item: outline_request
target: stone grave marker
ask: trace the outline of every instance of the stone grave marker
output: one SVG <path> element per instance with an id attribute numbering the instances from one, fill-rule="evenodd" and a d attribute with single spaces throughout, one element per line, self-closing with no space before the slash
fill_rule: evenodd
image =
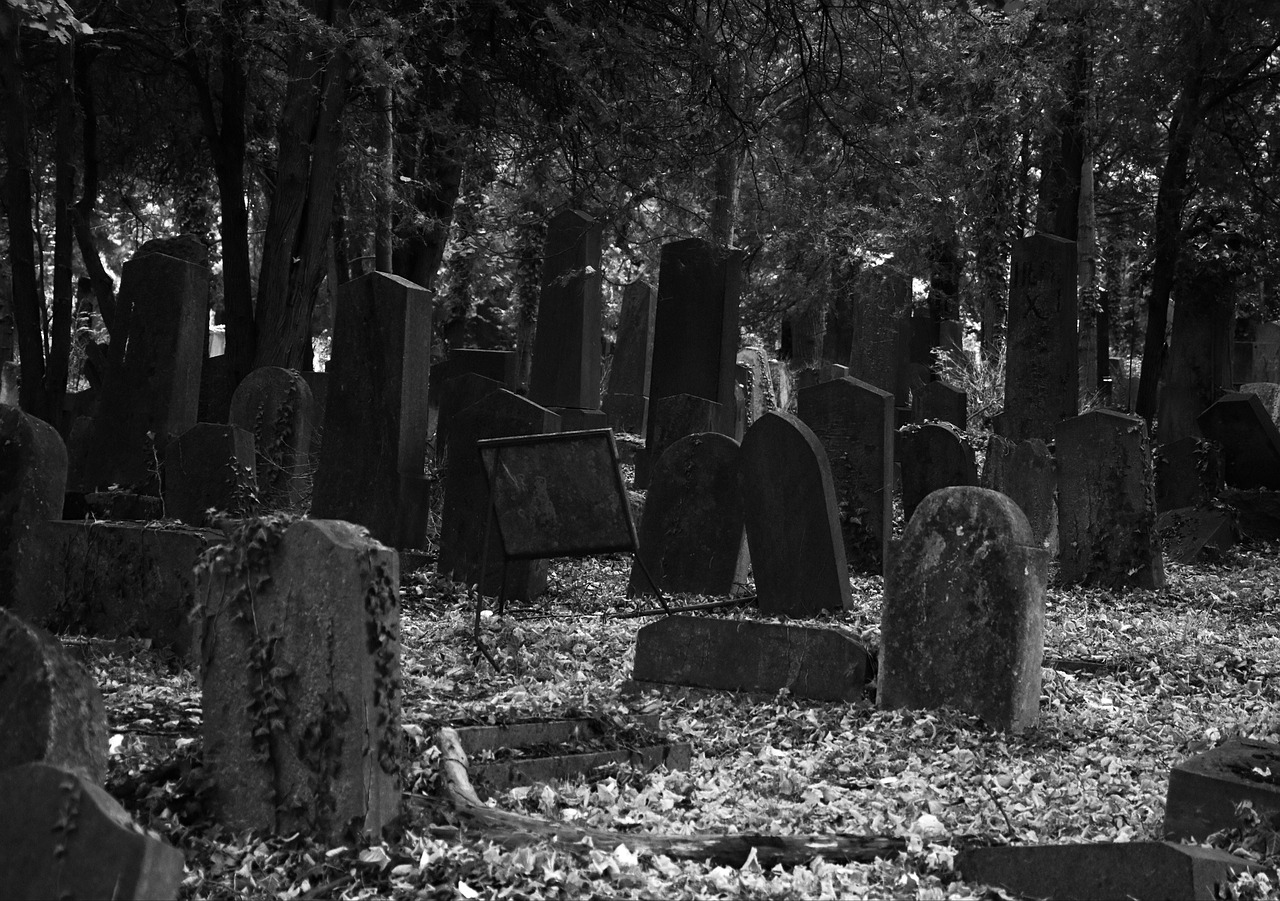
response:
<path id="1" fill-rule="evenodd" d="M 424 473 L 428 418 L 428 374 L 432 316 L 431 294 L 419 286 L 388 273 L 371 272 L 342 285 L 338 291 L 322 454 L 315 477 L 310 516 L 319 519 L 340 519 L 366 526 L 376 539 L 395 547 L 421 547 L 425 542 L 425 519 L 429 504 L 429 488 Z"/>
<path id="2" fill-rule="evenodd" d="M 0 796 L 5 799 L 6 815 L 0 819 L 0 845 L 6 850 L 0 857 L 0 900 L 13 901 L 41 898 L 87 901 L 94 899 L 177 899 L 184 876 L 184 854 L 152 832 L 139 827 L 119 803 L 92 779 L 70 770 L 37 762 L 0 771 Z"/>
<path id="3" fill-rule="evenodd" d="M 1211 833 L 1241 826 L 1235 807 L 1242 801 L 1249 801 L 1258 815 L 1265 821 L 1273 822 L 1280 813 L 1280 745 L 1253 740 L 1233 739 L 1215 748 L 1182 761 L 1173 767 L 1169 778 L 1163 834 L 1168 838 L 1179 841 L 1204 841 Z"/>
<path id="4" fill-rule="evenodd" d="M 867 654 L 852 636 L 836 629 L 692 616 L 669 616 L 644 626 L 637 635 L 633 677 L 636 682 L 691 686 L 716 690 L 766 693 L 772 695 L 786 688 L 794 697 L 841 702 L 862 700 L 866 682 Z"/>
<path id="5" fill-rule="evenodd" d="M 964 432 L 968 427 L 968 393 L 941 381 L 932 381 L 925 384 L 916 395 L 913 411 L 915 422 L 936 421 L 949 423 Z"/>
<path id="6" fill-rule="evenodd" d="M 906 521 L 910 519 L 917 505 L 930 493 L 941 488 L 955 486 L 976 486 L 978 482 L 974 451 L 952 424 L 934 422 L 919 426 L 906 426 L 897 432 L 897 457 L 901 467 L 903 516 Z"/>
<path id="7" fill-rule="evenodd" d="M 742 434 L 767 411 L 778 407 L 774 391 L 772 375 L 768 361 L 762 348 L 758 347 L 749 347 L 741 349 L 737 356 L 737 380 L 744 399 L 743 410 Z"/>
<path id="8" fill-rule="evenodd" d="M 1227 484 L 1238 489 L 1264 488 L 1273 490 L 1280 489 L 1280 430 L 1267 412 L 1258 395 L 1228 392 L 1200 415 L 1198 423 L 1205 437 L 1222 445 L 1225 462 L 1225 479 Z"/>
<path id="9" fill-rule="evenodd" d="M 951 707 L 981 717 L 991 729 L 1018 731 L 1036 725 L 1040 696 L 1048 554 L 1036 541 L 1025 515 L 1008 497 L 987 489 L 961 485 L 936 491 L 924 499 L 908 523 L 886 575 L 877 702 L 882 709 Z"/>
<path id="10" fill-rule="evenodd" d="M 1185 564 L 1192 563 L 1208 548 L 1221 552 L 1228 550 L 1236 544 L 1237 530 L 1233 513 L 1230 509 L 1201 508 L 1187 507 L 1160 512 L 1156 522 L 1156 531 L 1162 546 L 1164 558 L 1174 563 Z"/>
<path id="11" fill-rule="evenodd" d="M 1224 485 L 1224 462 L 1221 445 L 1192 436 L 1186 436 L 1172 442 L 1160 445 L 1155 454 L 1155 478 L 1157 511 L 1165 511 L 1201 505 L 1216 497 Z"/>
<path id="12" fill-rule="evenodd" d="M 230 400 L 234 387 L 231 383 L 231 358 L 225 354 L 214 357 L 206 357 L 203 362 L 197 411 L 197 422 L 226 423 L 230 414 Z"/>
<path id="13" fill-rule="evenodd" d="M 617 334 L 603 407 L 609 417 L 609 425 L 617 431 L 633 434 L 644 434 L 652 364 L 652 340 L 656 311 L 652 286 L 636 280 L 624 288 L 619 315 Z"/>
<path id="14" fill-rule="evenodd" d="M 213 803 L 220 822 L 233 829 L 263 829 L 282 836 L 301 831 L 322 841 L 339 841 L 350 826 L 364 836 L 376 838 L 398 812 L 400 799 L 399 563 L 395 552 L 371 539 L 365 530 L 347 522 L 307 519 L 292 523 L 251 573 L 236 570 L 237 551 L 229 547 L 201 577 L 201 593 L 206 600 L 201 623 L 201 667 L 204 755 L 215 785 Z M 245 589 L 248 579 L 257 583 L 251 596 Z"/>
<path id="15" fill-rule="evenodd" d="M 839 519 L 846 562 L 860 573 L 882 573 L 892 526 L 893 456 L 893 395 L 864 382 L 846 377 L 799 390 L 798 415 L 819 439 L 826 453 L 837 497 Z"/>
<path id="16" fill-rule="evenodd" d="M 163 465 L 163 485 L 166 516 L 190 525 L 205 526 L 210 510 L 242 515 L 253 506 L 257 491 L 257 474 L 254 436 L 249 432 L 233 425 L 199 423 L 168 444 Z"/>
<path id="17" fill-rule="evenodd" d="M 20 371 L 20 364 L 16 361 L 6 361 L 0 364 L 0 405 L 19 406 Z"/>
<path id="18" fill-rule="evenodd" d="M 1056 458 L 1058 469 L 1059 577 L 1064 584 L 1095 584 L 1109 587 L 1136 586 L 1150 589 L 1164 586 L 1163 558 L 1154 535 L 1155 505 L 1152 457 L 1144 420 L 1107 410 L 1094 410 L 1056 425 Z"/>
<path id="19" fill-rule="evenodd" d="M 1241 384 L 1259 382 L 1280 382 L 1280 322 L 1269 322 L 1253 320 L 1238 320 L 1236 339 L 1233 350 L 1233 381 Z"/>
<path id="20" fill-rule="evenodd" d="M 251 433 L 255 444 L 257 482 L 260 501 L 269 509 L 298 508 L 304 503 L 310 482 L 311 464 L 311 434 L 315 405 L 310 387 L 300 373 L 280 367 L 261 367 L 250 373 L 236 389 L 231 401 L 229 423 Z"/>
<path id="21" fill-rule="evenodd" d="M 740 460 L 739 481 L 759 608 L 767 616 L 811 617 L 825 610 L 837 611 L 851 606 L 851 593 L 838 515 L 836 494 L 827 457 L 817 436 L 800 420 L 786 413 L 769 412 L 753 425 L 743 440 Z"/>
<path id="22" fill-rule="evenodd" d="M 24 554 L 29 554 L 34 531 L 40 523 L 61 517 L 68 474 L 68 455 L 61 438 L 53 427 L 13 406 L 0 405 L 0 607 L 21 607 L 42 601 L 33 587 L 24 584 L 30 571 L 24 564 Z"/>
<path id="23" fill-rule="evenodd" d="M 853 331 L 856 336 L 849 361 L 851 376 L 879 389 L 896 393 L 898 389 L 898 320 L 911 306 L 912 280 L 901 273 L 891 272 L 886 265 L 862 270 L 856 278 L 853 314 Z M 907 399 L 905 394 L 896 397 L 896 405 L 905 404 Z"/>
<path id="24" fill-rule="evenodd" d="M 1240 385 L 1240 392 L 1257 395 L 1270 416 L 1272 421 L 1280 425 L 1280 384 L 1269 382 L 1254 382 Z"/>
<path id="25" fill-rule="evenodd" d="M 988 443 L 985 463 L 982 475 L 982 487 L 997 491 L 1009 497 L 1026 515 L 1037 543 L 1055 556 L 1058 551 L 1057 478 L 1056 463 L 1047 445 L 1039 439 L 1013 441 L 993 434 Z"/>
<path id="26" fill-rule="evenodd" d="M 0 608 L 0 722 L 5 726 L 0 742 L 0 771 L 35 761 L 82 773 L 93 782 L 106 781 L 108 726 L 102 697 L 90 673 L 70 656 L 55 637 Z M 13 812 L 11 801 L 6 797 L 6 810 Z"/>
<path id="27" fill-rule="evenodd" d="M 1008 314 L 1005 413 L 1008 423 L 1007 437 L 1018 439 L 1050 439 L 1058 422 L 1076 415 L 1078 403 L 1077 274 L 1077 253 L 1075 242 L 1041 233 L 1014 241 Z"/>
<path id="28" fill-rule="evenodd" d="M 437 460 L 442 466 L 447 466 L 446 457 L 450 424 L 460 412 L 499 390 L 503 390 L 503 384 L 490 378 L 472 373 L 465 373 L 455 378 L 451 379 L 442 387 L 440 404 L 437 418 L 434 449 Z"/>
<path id="29" fill-rule="evenodd" d="M 559 415 L 504 389 L 489 395 L 459 413 L 453 420 L 449 431 L 437 568 L 440 573 L 468 585 L 479 584 L 481 593 L 492 598 L 500 595 L 503 577 L 503 557 L 500 537 L 495 528 L 485 546 L 485 533 L 490 503 L 488 484 L 476 445 L 481 439 L 560 432 Z M 507 569 L 508 597 L 528 601 L 546 589 L 546 563 L 540 560 L 511 561 Z M 491 561 L 482 574 L 482 560 Z"/>
<path id="30" fill-rule="evenodd" d="M 633 563 L 628 590 L 631 596 L 653 592 L 641 564 L 664 592 L 730 596 L 736 587 L 746 585 L 748 560 L 742 500 L 738 490 L 739 443 L 727 436 L 710 432 L 686 436 L 669 446 L 655 465 L 639 529 L 639 562 Z"/>
<path id="31" fill-rule="evenodd" d="M 1155 434 L 1161 444 L 1169 443 L 1185 437 L 1200 437 L 1197 417 L 1211 405 L 1220 393 L 1232 387 L 1232 348 L 1236 303 L 1235 290 L 1226 290 L 1217 278 L 1189 274 L 1179 280 L 1173 300 L 1171 332 L 1159 386 Z"/>
<path id="32" fill-rule="evenodd" d="M 652 467 L 672 443 L 688 435 L 715 432 L 724 433 L 728 431 L 726 420 L 730 409 L 705 398 L 686 394 L 677 394 L 652 399 L 650 406 L 649 425 L 650 436 L 643 454 L 637 456 L 633 484 L 636 489 L 648 488 Z"/>

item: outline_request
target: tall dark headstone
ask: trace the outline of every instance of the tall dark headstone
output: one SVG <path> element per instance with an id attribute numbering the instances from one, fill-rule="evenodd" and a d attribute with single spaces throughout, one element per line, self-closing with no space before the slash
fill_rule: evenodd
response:
<path id="1" fill-rule="evenodd" d="M 916 507 L 927 495 L 941 488 L 956 486 L 976 486 L 978 482 L 974 451 L 951 424 L 934 422 L 919 426 L 908 426 L 898 431 L 898 459 L 901 467 L 903 516 L 907 521 L 911 518 Z"/>
<path id="2" fill-rule="evenodd" d="M 36 582 L 28 583 L 29 571 L 22 565 L 31 552 L 22 549 L 35 539 L 38 523 L 61 517 L 68 475 L 68 455 L 61 438 L 51 425 L 25 413 L 16 406 L 0 405 L 0 607 L 26 608 L 28 604 L 46 603 L 46 599 L 29 596 L 38 591 Z"/>
<path id="3" fill-rule="evenodd" d="M 610 426 L 616 430 L 633 434 L 645 434 L 647 402 L 649 395 L 653 345 L 652 341 L 656 310 L 652 287 L 637 280 L 625 287 L 621 304 L 615 347 L 603 407 L 608 415 Z"/>
<path id="4" fill-rule="evenodd" d="M 1235 314 L 1235 294 L 1224 292 L 1215 280 L 1191 279 L 1180 287 L 1175 298 L 1171 339 L 1159 388 L 1157 439 L 1163 445 L 1185 437 L 1202 437 L 1196 418 L 1214 402 L 1221 392 L 1232 388 L 1231 353 Z"/>
<path id="5" fill-rule="evenodd" d="M 769 412 L 749 429 L 742 444 L 739 484 L 742 495 L 748 540 L 760 611 L 766 615 L 813 616 L 824 610 L 841 610 L 851 605 L 851 593 L 837 507 L 837 499 L 827 456 L 817 436 L 804 423 L 789 414 Z"/>
<path id="6" fill-rule="evenodd" d="M 913 409 L 915 422 L 935 421 L 948 422 L 961 431 L 968 429 L 968 396 L 966 392 L 940 381 L 927 382 L 915 395 Z"/>
<path id="7" fill-rule="evenodd" d="M 434 449 L 438 461 L 443 463 L 446 459 L 451 423 L 462 411 L 491 394 L 503 389 L 503 384 L 490 378 L 473 373 L 465 373 L 446 382 L 441 389 L 441 399 L 437 420 Z"/>
<path id="8" fill-rule="evenodd" d="M 1077 255 L 1075 242 L 1040 233 L 1015 241 L 1012 260 L 1007 338 L 1005 415 L 1008 421 L 1008 436 L 1015 439 L 1052 438 L 1056 424 L 1077 414 L 1079 382 L 1078 376 L 1077 297 L 1076 293 Z"/>
<path id="9" fill-rule="evenodd" d="M 1221 446 L 1214 442 L 1190 436 L 1186 436 L 1173 442 L 1160 445 L 1155 454 L 1156 510 L 1160 512 L 1202 505 L 1214 498 L 1225 484 L 1223 451 Z"/>
<path id="10" fill-rule="evenodd" d="M 1243 489 L 1263 488 L 1275 490 L 1280 489 L 1280 430 L 1267 412 L 1256 394 L 1228 393 L 1199 415 L 1198 422 L 1205 437 L 1222 445 L 1225 461 L 1225 480 L 1231 487 Z"/>
<path id="11" fill-rule="evenodd" d="M 1162 555 L 1155 534 L 1156 509 L 1152 456 L 1144 420 L 1106 410 L 1095 410 L 1057 424 L 1055 447 L 1059 478 L 1058 506 L 1059 528 L 1059 577 L 1065 584 L 1084 583 L 1116 588 L 1134 585 L 1146 588 L 1162 588 L 1165 580 Z"/>
<path id="12" fill-rule="evenodd" d="M 854 340 L 849 363 L 851 376 L 882 390 L 896 393 L 898 385 L 898 319 L 910 309 L 912 290 L 911 278 L 881 266 L 860 273 L 856 280 L 853 319 Z M 897 398 L 898 405 L 906 402 L 905 395 Z"/>
<path id="13" fill-rule="evenodd" d="M 1006 495 L 967 485 L 935 491 L 922 501 L 907 525 L 886 578 L 878 698 L 881 709 L 953 707 L 980 717 L 993 729 L 1020 730 L 1036 724 L 1040 696 L 1048 554 L 1036 540 L 1022 511 Z"/>
<path id="14" fill-rule="evenodd" d="M 1057 472 L 1053 455 L 1044 441 L 1033 439 L 1016 442 L 993 434 L 988 442 L 985 464 L 982 474 L 982 487 L 1000 492 L 1014 501 L 1027 517 L 1037 544 L 1056 554 L 1058 549 L 1058 524 L 1056 498 L 1057 486 Z"/>
<path id="15" fill-rule="evenodd" d="M 503 556 L 501 538 L 495 526 L 489 537 L 489 545 L 485 546 L 485 532 L 491 504 L 487 480 L 476 446 L 480 439 L 560 432 L 560 420 L 557 414 L 505 389 L 490 394 L 457 415 L 450 428 L 439 544 L 438 572 L 457 581 L 479 585 L 482 595 L 497 597 L 503 585 Z M 507 574 L 508 597 L 524 600 L 533 599 L 546 588 L 546 563 L 540 560 L 521 560 L 508 563 Z M 487 558 L 489 566 L 481 568 Z"/>
<path id="16" fill-rule="evenodd" d="M 633 486 L 637 489 L 644 489 L 648 487 L 653 466 L 671 444 L 688 435 L 710 432 L 726 433 L 727 412 L 725 408 L 705 398 L 686 394 L 679 394 L 653 399 L 649 424 L 650 438 L 644 454 L 637 457 Z"/>
<path id="17" fill-rule="evenodd" d="M 337 300 L 322 453 L 315 477 L 311 513 L 312 518 L 345 520 L 367 527 L 376 539 L 395 547 L 421 547 L 425 539 L 424 516 L 428 501 L 424 472 L 428 419 L 427 396 L 432 315 L 431 293 L 405 279 L 382 272 L 370 272 L 340 287 Z"/>
<path id="18" fill-rule="evenodd" d="M 826 452 L 836 493 L 844 551 L 848 564 L 859 572 L 882 573 L 892 526 L 893 454 L 893 395 L 864 382 L 846 377 L 799 390 L 798 417 L 813 430 Z"/>
<path id="19" fill-rule="evenodd" d="M 270 508 L 299 508 L 305 501 L 311 481 L 311 435 L 315 412 L 313 395 L 305 379 L 298 372 L 280 367 L 261 367 L 250 373 L 235 390 L 231 400 L 229 423 L 250 433 L 255 447 L 258 492 L 263 504 Z"/>
<path id="20" fill-rule="evenodd" d="M 240 515 L 246 513 L 253 504 L 258 486 L 254 436 L 247 431 L 234 425 L 198 423 L 169 444 L 164 456 L 163 472 L 165 515 L 193 526 L 206 526 L 210 510 Z"/>
<path id="21" fill-rule="evenodd" d="M 738 488 L 739 443 L 730 437 L 714 433 L 688 435 L 669 446 L 655 465 L 638 534 L 640 547 L 637 561 L 632 568 L 629 591 L 632 595 L 653 592 L 641 564 L 664 592 L 730 596 L 736 586 L 746 586 L 748 561 L 742 500 Z"/>

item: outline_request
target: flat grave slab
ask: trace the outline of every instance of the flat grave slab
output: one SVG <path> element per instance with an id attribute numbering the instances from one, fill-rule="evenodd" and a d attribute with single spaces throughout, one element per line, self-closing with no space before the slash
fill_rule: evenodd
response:
<path id="1" fill-rule="evenodd" d="M 1275 819 L 1280 812 L 1280 745 L 1249 740 L 1234 740 L 1176 764 L 1170 774 L 1165 817 L 1165 836 L 1171 839 L 1201 840 L 1211 833 L 1240 825 L 1235 813 L 1236 804 L 1248 800 L 1262 817 Z"/>

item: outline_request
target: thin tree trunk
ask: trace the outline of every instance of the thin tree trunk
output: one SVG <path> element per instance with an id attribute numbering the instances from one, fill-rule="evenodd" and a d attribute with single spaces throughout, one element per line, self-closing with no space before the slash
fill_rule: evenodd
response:
<path id="1" fill-rule="evenodd" d="M 57 48 L 56 79 L 57 114 L 55 142 L 55 233 L 51 338 L 45 374 L 45 404 L 50 421 L 60 428 L 61 410 L 67 387 L 74 305 L 74 283 L 72 267 L 74 244 L 73 206 L 75 201 L 75 167 L 76 107 L 74 85 L 75 40 L 70 40 Z"/>
<path id="2" fill-rule="evenodd" d="M 378 159 L 378 176 L 375 188 L 375 270 L 392 273 L 392 200 L 394 188 L 395 167 L 393 135 L 394 131 L 394 110 L 392 90 L 388 85 L 377 87 L 374 114 L 374 133 L 375 149 Z"/>
<path id="3" fill-rule="evenodd" d="M 1098 391 L 1098 318 L 1095 281 L 1096 227 L 1092 155 L 1086 155 L 1081 173 L 1080 206 L 1077 251 L 1078 270 L 1077 279 L 1079 295 L 1079 331 L 1080 397 L 1087 397 Z"/>

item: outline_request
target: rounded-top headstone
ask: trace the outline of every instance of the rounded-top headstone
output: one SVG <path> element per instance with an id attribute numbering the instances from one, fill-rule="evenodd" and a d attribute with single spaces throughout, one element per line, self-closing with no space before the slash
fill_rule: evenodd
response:
<path id="1" fill-rule="evenodd" d="M 310 461 L 312 428 L 315 418 L 315 402 L 310 388 L 302 376 L 294 370 L 274 366 L 255 369 L 239 385 L 232 396 L 229 423 L 253 435 L 256 454 L 258 487 L 264 501 L 270 506 L 289 506 L 300 502 L 306 494 Z"/>

